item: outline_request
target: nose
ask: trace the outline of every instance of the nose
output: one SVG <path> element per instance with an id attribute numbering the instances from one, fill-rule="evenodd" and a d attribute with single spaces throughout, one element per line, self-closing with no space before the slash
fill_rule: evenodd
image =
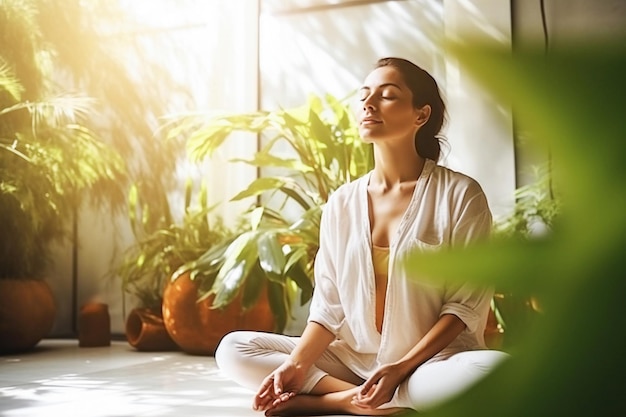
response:
<path id="1" fill-rule="evenodd" d="M 363 100 L 363 110 L 366 111 L 371 111 L 375 110 L 375 107 L 372 101 L 372 96 L 370 95 Z"/>

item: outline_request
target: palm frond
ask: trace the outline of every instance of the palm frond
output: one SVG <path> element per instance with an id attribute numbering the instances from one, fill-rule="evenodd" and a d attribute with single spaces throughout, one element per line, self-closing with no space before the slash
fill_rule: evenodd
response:
<path id="1" fill-rule="evenodd" d="M 35 131 L 44 123 L 48 126 L 59 127 L 71 123 L 75 123 L 86 117 L 93 105 L 94 101 L 92 98 L 75 95 L 66 94 L 35 102 L 20 102 L 0 110 L 0 116 L 15 112 L 22 110 L 27 110 L 31 115 L 32 124 Z"/>
<path id="2" fill-rule="evenodd" d="M 24 92 L 24 88 L 14 73 L 11 69 L 6 61 L 0 56 L 0 92 L 4 91 L 15 101 L 20 101 L 23 93 Z"/>

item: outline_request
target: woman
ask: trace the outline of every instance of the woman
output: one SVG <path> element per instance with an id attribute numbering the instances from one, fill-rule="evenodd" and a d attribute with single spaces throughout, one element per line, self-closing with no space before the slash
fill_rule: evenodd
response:
<path id="1" fill-rule="evenodd" d="M 492 292 L 488 289 L 437 281 L 418 276 L 410 276 L 402 267 L 401 257 L 415 250 L 429 251 L 453 245 L 463 245 L 489 235 L 492 218 L 485 196 L 477 181 L 436 164 L 440 154 L 439 133 L 444 121 L 445 107 L 435 80 L 424 70 L 404 59 L 384 57 L 367 77 L 360 91 L 359 131 L 363 140 L 374 145 L 375 168 L 365 176 L 341 187 L 331 196 L 323 212 L 320 233 L 320 246 L 315 262 L 315 288 L 307 324 L 301 337 L 249 332 L 233 332 L 223 339 L 216 353 L 218 367 L 239 383 L 256 390 L 252 408 L 273 415 L 336 413 L 362 415 L 388 415 L 413 409 L 424 410 L 458 394 L 483 376 L 507 355 L 501 352 L 487 350 L 483 338 Z"/>

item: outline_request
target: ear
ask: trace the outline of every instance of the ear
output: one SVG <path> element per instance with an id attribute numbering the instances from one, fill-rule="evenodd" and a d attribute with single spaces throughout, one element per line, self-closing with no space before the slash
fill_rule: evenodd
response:
<path id="1" fill-rule="evenodd" d="M 427 104 L 421 108 L 416 110 L 416 116 L 415 123 L 416 127 L 420 127 L 427 123 L 430 117 L 431 113 L 431 106 Z"/>

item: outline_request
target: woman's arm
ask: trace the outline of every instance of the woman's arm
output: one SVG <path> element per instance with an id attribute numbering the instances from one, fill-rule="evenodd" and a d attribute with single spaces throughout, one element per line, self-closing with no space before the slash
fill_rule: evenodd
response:
<path id="1" fill-rule="evenodd" d="M 292 352 L 290 356 L 290 360 L 299 367 L 307 371 L 317 360 L 335 338 L 334 334 L 318 323 L 311 321 L 306 326 L 298 344 Z"/>
<path id="2" fill-rule="evenodd" d="M 395 363 L 397 370 L 403 374 L 404 379 L 414 372 L 419 366 L 434 356 L 450 344 L 466 327 L 462 320 L 456 316 L 451 314 L 444 314 L 417 344 L 405 356 Z"/>
<path id="3" fill-rule="evenodd" d="M 421 365 L 448 346 L 466 327 L 462 320 L 451 314 L 444 314 L 417 344 L 399 360 L 393 363 L 382 366 L 362 385 L 361 389 L 354 399 L 353 404 L 366 409 L 373 409 L 391 400 L 397 387 Z"/>

